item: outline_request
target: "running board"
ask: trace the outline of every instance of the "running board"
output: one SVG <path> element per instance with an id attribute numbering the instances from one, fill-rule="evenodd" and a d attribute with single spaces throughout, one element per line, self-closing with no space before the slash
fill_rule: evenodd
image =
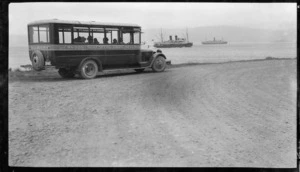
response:
<path id="1" fill-rule="evenodd" d="M 143 69 L 148 68 L 151 66 L 147 66 L 145 67 L 136 67 L 132 68 L 134 67 L 126 68 L 117 68 L 103 69 L 103 71 L 110 71 L 123 70 L 129 70 L 133 69 L 131 70 L 138 69 Z"/>
<path id="2" fill-rule="evenodd" d="M 152 64 L 148 61 L 144 62 L 139 62 L 140 67 L 145 67 L 149 66 L 150 68 L 149 63 Z"/>
<path id="3" fill-rule="evenodd" d="M 147 61 L 145 62 L 139 62 L 140 65 L 144 65 L 150 63 Z"/>
<path id="4" fill-rule="evenodd" d="M 149 62 L 139 62 L 139 66 L 140 64 L 141 66 L 133 67 L 123 68 L 117 68 L 103 69 L 105 71 L 112 71 L 119 70 L 123 70 L 130 69 L 128 70 L 134 69 L 132 70 L 137 69 L 142 69 L 151 68 L 151 64 L 147 66 L 142 66 L 143 65 L 149 64 Z M 171 65 L 171 60 L 169 60 L 167 61 L 166 62 L 167 65 Z"/>
<path id="5" fill-rule="evenodd" d="M 146 65 L 150 63 L 148 62 L 140 62 L 138 63 L 142 66 L 140 67 L 146 67 L 142 65 Z M 166 63 L 167 65 L 171 65 L 171 60 L 167 60 Z M 153 63 L 149 64 L 151 65 Z M 150 66 L 149 66 L 149 67 L 150 67 Z"/>

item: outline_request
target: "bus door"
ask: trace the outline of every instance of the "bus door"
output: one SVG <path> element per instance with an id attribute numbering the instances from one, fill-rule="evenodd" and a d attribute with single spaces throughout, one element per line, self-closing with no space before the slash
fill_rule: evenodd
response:
<path id="1" fill-rule="evenodd" d="M 107 48 L 105 52 L 106 59 L 104 63 L 110 67 L 113 67 L 124 66 L 124 64 L 128 64 L 126 65 L 129 66 L 133 63 L 134 63 L 135 53 L 130 46 L 130 43 L 127 38 L 119 28 L 106 28 L 106 38 L 108 39 Z"/>

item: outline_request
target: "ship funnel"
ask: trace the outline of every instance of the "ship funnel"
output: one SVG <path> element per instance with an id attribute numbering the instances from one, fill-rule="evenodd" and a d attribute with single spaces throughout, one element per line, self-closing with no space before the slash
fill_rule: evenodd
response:
<path id="1" fill-rule="evenodd" d="M 175 36 L 175 40 L 178 40 L 178 38 L 176 34 Z"/>
<path id="2" fill-rule="evenodd" d="M 171 41 L 172 41 L 172 36 L 171 35 L 169 36 Z"/>

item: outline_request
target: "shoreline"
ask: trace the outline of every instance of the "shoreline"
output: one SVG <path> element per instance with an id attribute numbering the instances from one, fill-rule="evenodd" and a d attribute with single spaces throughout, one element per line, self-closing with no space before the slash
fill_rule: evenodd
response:
<path id="1" fill-rule="evenodd" d="M 256 59 L 242 60 L 238 60 L 219 62 L 203 62 L 205 63 L 197 62 L 189 62 L 185 63 L 175 64 L 168 65 L 169 68 L 185 67 L 187 66 L 202 65 L 219 64 L 233 63 L 240 62 L 247 62 L 258 61 L 275 60 L 296 60 L 297 58 L 298 57 L 292 58 L 287 58 L 271 57 L 267 57 L 263 59 Z M 11 73 L 12 72 L 28 72 L 33 71 L 30 63 L 25 65 L 21 65 L 20 67 L 16 67 L 16 68 L 9 67 L 8 71 Z M 52 66 L 50 68 L 50 70 L 52 70 L 51 68 L 55 68 L 56 67 Z"/>
<path id="2" fill-rule="evenodd" d="M 225 64 L 229 63 L 246 62 L 261 61 L 278 60 L 296 60 L 297 58 L 298 57 L 292 58 L 281 58 L 271 57 L 267 57 L 263 59 L 254 59 L 244 60 L 228 61 L 223 62 L 207 63 L 199 63 L 197 62 L 193 63 L 193 62 L 189 63 L 173 64 L 171 68 L 181 67 L 190 66 L 199 65 L 203 65 L 220 64 Z"/>
<path id="3" fill-rule="evenodd" d="M 60 80 L 71 80 L 82 79 L 76 75 L 74 78 L 69 79 L 61 78 L 58 73 L 58 69 L 55 69 L 55 67 L 51 67 L 47 69 L 42 71 L 26 70 L 18 68 L 17 70 L 13 70 L 8 72 L 8 74 L 9 82 L 22 81 L 36 81 L 55 80 L 59 79 Z M 214 63 L 188 63 L 168 65 L 165 72 L 167 72 L 172 69 L 183 68 L 191 68 L 197 66 L 210 67 L 214 68 L 218 66 L 224 66 L 236 63 L 237 64 L 245 64 L 254 62 L 265 63 L 263 62 L 271 63 L 277 61 L 286 61 L 286 62 L 290 61 L 297 60 L 296 58 L 268 58 L 263 59 L 243 60 L 237 61 L 233 61 Z M 97 77 L 112 76 L 132 75 L 137 74 L 134 70 L 130 69 L 118 69 L 114 70 L 105 70 L 102 72 L 98 72 Z M 151 69 L 149 68 L 142 73 L 147 74 L 153 73 Z"/>

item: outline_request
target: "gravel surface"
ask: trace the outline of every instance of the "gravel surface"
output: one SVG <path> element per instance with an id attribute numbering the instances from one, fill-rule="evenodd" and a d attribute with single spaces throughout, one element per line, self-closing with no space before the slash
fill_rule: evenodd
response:
<path id="1" fill-rule="evenodd" d="M 61 79 L 56 72 L 34 72 L 11 73 L 9 84 L 9 166 L 17 166 L 64 167 L 68 166 L 83 167 L 141 167 L 157 166 L 171 167 L 258 167 L 295 168 L 297 164 L 296 149 L 296 60 L 266 60 L 264 61 L 236 62 L 220 64 L 196 65 L 176 67 L 172 67 L 161 73 L 154 73 L 149 70 L 139 74 L 132 71 L 107 72 L 92 80 L 74 79 Z"/>

